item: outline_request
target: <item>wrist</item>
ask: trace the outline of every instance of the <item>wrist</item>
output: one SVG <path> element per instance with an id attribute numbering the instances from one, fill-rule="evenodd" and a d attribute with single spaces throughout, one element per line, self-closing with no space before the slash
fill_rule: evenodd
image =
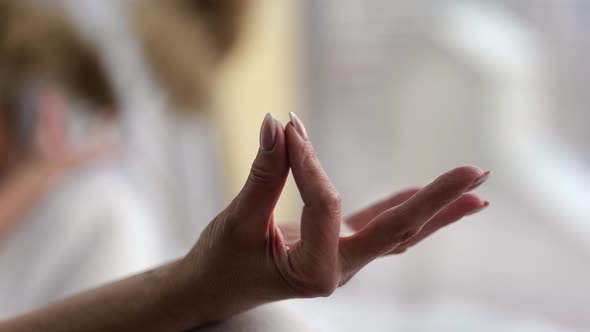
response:
<path id="1" fill-rule="evenodd" d="M 158 325 L 175 328 L 175 330 L 184 331 L 200 325 L 206 320 L 195 307 L 195 303 L 190 296 L 191 292 L 191 279 L 184 267 L 183 260 L 179 259 L 150 271 L 145 274 L 149 281 L 145 284 L 149 287 L 150 301 L 154 308 L 147 310 L 157 317 Z"/>
<path id="2" fill-rule="evenodd" d="M 205 281 L 193 272 L 196 270 L 186 258 L 182 258 L 157 269 L 152 272 L 155 282 L 153 286 L 158 294 L 160 312 L 167 321 L 166 326 L 176 326 L 178 330 L 186 330 L 198 327 L 212 321 L 218 320 L 217 307 L 210 304 L 215 300 L 219 300 L 221 294 L 213 294 Z M 214 299 L 207 295 L 210 292 Z"/>
<path id="3" fill-rule="evenodd" d="M 176 294 L 176 301 L 182 303 L 183 313 L 183 321 L 188 323 L 187 328 L 199 327 L 210 323 L 223 321 L 252 308 L 260 304 L 252 305 L 249 300 L 253 297 L 249 289 L 244 289 L 241 277 L 233 275 L 222 269 L 215 268 L 214 264 L 193 252 L 175 262 L 171 268 L 174 280 L 175 288 L 172 292 Z"/>

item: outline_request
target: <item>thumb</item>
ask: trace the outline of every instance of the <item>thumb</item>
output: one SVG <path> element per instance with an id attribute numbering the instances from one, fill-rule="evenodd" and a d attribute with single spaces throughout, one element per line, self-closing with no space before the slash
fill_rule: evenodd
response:
<path id="1" fill-rule="evenodd" d="M 263 122 L 260 133 L 260 147 L 257 155 L 252 165 L 251 170 L 245 185 L 232 204 L 231 213 L 231 220 L 245 227 L 249 235 L 256 236 L 266 236 L 269 222 L 272 218 L 272 214 L 286 181 L 289 170 L 285 144 L 284 126 L 268 112 Z"/>

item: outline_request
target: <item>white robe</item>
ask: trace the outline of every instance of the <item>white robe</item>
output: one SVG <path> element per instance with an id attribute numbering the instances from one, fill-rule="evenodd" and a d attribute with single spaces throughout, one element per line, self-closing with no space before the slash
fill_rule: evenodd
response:
<path id="1" fill-rule="evenodd" d="M 133 190 L 116 171 L 95 168 L 81 171 L 65 180 L 50 192 L 7 237 L 0 242 L 0 319 L 31 310 L 67 295 L 139 272 L 160 262 L 163 250 L 155 223 L 138 193 Z"/>

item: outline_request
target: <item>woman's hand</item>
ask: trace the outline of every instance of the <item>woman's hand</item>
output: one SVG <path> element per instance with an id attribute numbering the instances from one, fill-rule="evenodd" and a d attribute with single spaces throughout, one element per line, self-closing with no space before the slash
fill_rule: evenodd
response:
<path id="1" fill-rule="evenodd" d="M 209 224 L 194 247 L 186 257 L 155 269 L 63 300 L 37 311 L 0 323 L 0 331 L 179 331 L 201 326 L 210 321 L 222 320 L 265 303 L 286 299 L 329 296 L 368 263 L 383 255 L 402 252 L 442 227 L 489 205 L 469 192 L 483 183 L 489 174 L 476 167 L 461 167 L 444 174 L 423 189 L 407 190 L 346 218 L 346 222 L 356 233 L 341 238 L 341 204 L 338 194 L 319 162 L 302 124 L 295 116 L 286 129 L 268 114 L 261 129 L 261 146 L 246 184 L 234 201 Z M 273 211 L 284 186 L 290 168 L 304 203 L 299 232 L 290 232 L 287 239 L 273 221 Z"/>
<path id="2" fill-rule="evenodd" d="M 187 293 L 196 300 L 195 309 L 207 320 L 221 320 L 264 303 L 292 298 L 306 298 L 330 295 L 372 260 L 387 254 L 400 253 L 442 227 L 483 209 L 489 204 L 470 192 L 485 181 L 489 173 L 475 167 L 461 167 L 444 174 L 424 188 L 404 191 L 355 214 L 345 220 L 355 232 L 352 236 L 340 237 L 341 203 L 338 193 L 321 166 L 303 125 L 294 114 L 286 129 L 268 114 L 261 129 L 261 146 L 245 186 L 232 203 L 210 223 L 191 252 L 181 263 L 194 288 Z M 273 211 L 285 184 L 290 167 L 304 203 L 299 232 L 290 227 L 278 227 L 273 218 Z M 285 236 L 281 229 L 289 232 Z"/>

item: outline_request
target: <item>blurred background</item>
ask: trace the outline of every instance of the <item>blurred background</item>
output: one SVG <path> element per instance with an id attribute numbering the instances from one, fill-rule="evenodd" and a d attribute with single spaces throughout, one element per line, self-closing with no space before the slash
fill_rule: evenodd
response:
<path id="1" fill-rule="evenodd" d="M 590 157 L 589 66 L 590 40 L 587 23 L 590 16 L 590 2 L 583 0 L 415 0 L 411 1 L 363 0 L 253 0 L 245 13 L 239 43 L 223 58 L 206 105 L 207 110 L 180 115 L 169 110 L 192 108 L 174 103 L 174 88 L 157 72 L 164 54 L 154 58 L 135 26 L 134 6 L 112 0 L 60 0 L 76 31 L 93 43 L 110 77 L 120 113 L 109 137 L 117 142 L 117 157 L 86 164 L 51 190 L 61 193 L 34 202 L 35 219 L 47 219 L 38 211 L 57 210 L 69 220 L 93 213 L 101 227 L 72 233 L 89 235 L 80 246 L 107 245 L 134 253 L 117 259 L 122 268 L 104 273 L 104 281 L 185 253 L 208 222 L 235 196 L 242 186 L 258 147 L 258 130 L 266 111 L 287 123 L 289 111 L 296 111 L 306 125 L 325 169 L 341 193 L 347 214 L 381 197 L 410 186 L 424 185 L 444 171 L 462 164 L 475 164 L 493 171 L 493 177 L 480 194 L 492 204 L 487 211 L 448 228 L 401 256 L 378 260 L 330 298 L 289 302 L 301 318 L 319 331 L 536 331 L 590 331 Z M 65 284 L 60 294 L 47 293 L 43 300 L 24 302 L 20 309 L 5 304 L 4 316 L 101 281 L 84 277 L 113 264 L 113 258 L 105 254 L 93 261 L 77 280 L 63 281 L 63 267 L 49 286 L 42 277 L 30 282 L 41 288 Z M 0 263 L 3 269 L 23 263 L 22 252 L 10 237 L 29 238 L 42 231 L 23 230 L 20 222 L 0 245 Z M 302 205 L 291 182 L 277 209 L 278 220 L 297 220 Z M 60 258 L 71 270 L 82 270 L 76 259 L 64 254 Z M 155 47 L 178 53 L 186 52 L 186 43 Z M 83 209 L 91 201 L 95 210 L 124 210 L 106 216 Z M 115 228 L 120 239 L 133 238 L 136 243 L 110 242 Z M 14 288 L 14 281 L 5 275 L 0 282 L 2 288 Z M 57 1 L 35 1 L 35 6 L 48 9 Z M 118 220 L 135 220 L 122 229 Z M 104 244 L 96 234 L 110 234 Z M 156 25 L 159 15 L 152 16 L 146 15 Z M 39 250 L 29 244 L 27 252 Z M 81 123 L 79 115 L 71 123 Z M 49 274 L 41 266 L 38 273 Z"/>

